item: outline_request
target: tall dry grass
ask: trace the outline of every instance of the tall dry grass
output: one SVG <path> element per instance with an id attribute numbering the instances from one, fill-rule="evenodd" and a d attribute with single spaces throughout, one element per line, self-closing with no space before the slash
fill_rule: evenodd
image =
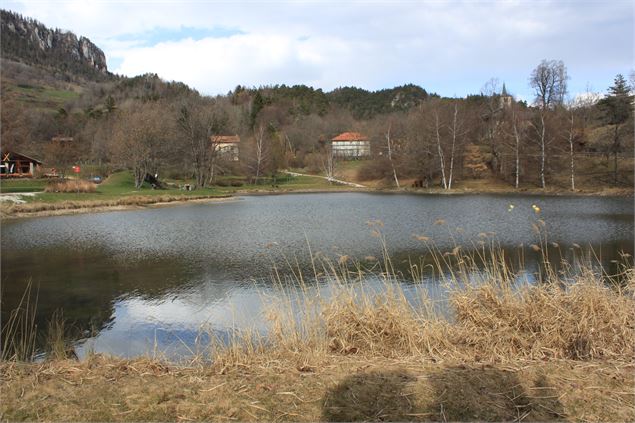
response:
<path id="1" fill-rule="evenodd" d="M 96 191 L 96 185 L 92 182 L 84 180 L 63 180 L 57 181 L 49 182 L 45 188 L 45 192 L 52 192 L 75 193 L 91 193 Z"/>
<path id="2" fill-rule="evenodd" d="M 2 322 L 1 341 L 1 346 L 0 357 L 2 361 L 10 360 L 27 361 L 33 359 L 36 348 L 36 339 L 37 333 L 36 314 L 38 298 L 38 292 L 32 296 L 32 281 L 29 280 L 17 308 L 11 311 L 7 321 Z"/>
<path id="3" fill-rule="evenodd" d="M 173 195 L 152 195 L 148 196 L 138 195 L 131 195 L 113 199 L 73 201 L 71 200 L 47 203 L 43 202 L 21 203 L 22 204 L 8 203 L 4 203 L 0 204 L 0 216 L 13 216 L 23 213 L 27 214 L 31 213 L 52 212 L 64 210 L 97 209 L 97 208 L 112 207 L 144 206 L 152 204 L 163 203 L 198 200 L 214 198 L 226 198 L 230 196 L 216 196 L 212 197 L 208 195 L 197 196 Z"/>
<path id="4" fill-rule="evenodd" d="M 229 344 L 215 344 L 215 361 L 224 366 L 256 360 L 296 359 L 298 368 L 311 367 L 306 363 L 332 360 L 332 356 L 353 354 L 363 357 L 441 361 L 445 360 L 507 362 L 523 359 L 537 360 L 564 359 L 584 360 L 601 359 L 632 361 L 635 357 L 635 273 L 631 267 L 624 267 L 620 274 L 610 278 L 592 265 L 557 271 L 548 262 L 535 280 L 530 282 L 508 267 L 501 249 L 483 250 L 464 255 L 455 249 L 453 255 L 435 255 L 437 277 L 442 274 L 449 297 L 443 314 L 422 285 L 407 292 L 392 268 L 391 260 L 385 256 L 380 269 L 370 274 L 359 264 L 352 266 L 314 258 L 314 268 L 322 284 L 308 285 L 299 274 L 291 281 L 276 276 L 277 291 L 266 297 L 268 328 L 266 337 L 257 336 L 253 331 L 238 332 Z M 420 275 L 420 267 L 412 265 L 413 274 Z"/>

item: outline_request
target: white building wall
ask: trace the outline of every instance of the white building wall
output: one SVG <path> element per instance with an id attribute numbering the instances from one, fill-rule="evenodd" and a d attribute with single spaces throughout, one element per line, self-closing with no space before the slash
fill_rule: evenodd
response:
<path id="1" fill-rule="evenodd" d="M 370 156 L 370 141 L 332 141 L 332 151 L 334 156 L 338 157 L 342 157 L 357 158 L 366 157 Z"/>

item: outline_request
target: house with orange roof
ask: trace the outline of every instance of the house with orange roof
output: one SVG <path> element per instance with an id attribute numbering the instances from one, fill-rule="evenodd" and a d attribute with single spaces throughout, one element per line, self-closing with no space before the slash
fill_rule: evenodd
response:
<path id="1" fill-rule="evenodd" d="M 344 132 L 331 139 L 331 148 L 332 154 L 336 157 L 351 159 L 356 159 L 370 157 L 371 152 L 369 138 L 357 132 Z"/>
<path id="2" fill-rule="evenodd" d="M 212 146 L 217 153 L 218 157 L 226 160 L 233 161 L 239 161 L 239 149 L 240 137 L 237 135 L 217 135 L 211 137 Z"/>

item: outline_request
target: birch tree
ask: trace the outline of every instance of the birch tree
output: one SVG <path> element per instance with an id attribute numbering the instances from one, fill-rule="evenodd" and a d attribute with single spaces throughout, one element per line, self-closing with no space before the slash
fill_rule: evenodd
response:
<path id="1" fill-rule="evenodd" d="M 574 140 L 575 136 L 574 125 L 574 111 L 573 107 L 569 107 L 568 114 L 568 122 L 567 129 L 565 132 L 565 137 L 568 143 L 569 150 L 570 168 L 570 174 L 571 190 L 575 192 L 575 163 Z"/>
<path id="2" fill-rule="evenodd" d="M 546 122 L 546 115 L 555 107 L 562 104 L 567 91 L 567 81 L 568 77 L 566 67 L 562 61 L 550 60 L 551 61 L 543 60 L 533 71 L 530 78 L 530 86 L 534 89 L 535 97 L 535 102 L 538 109 L 538 116 L 533 125 L 540 148 L 540 179 L 542 189 L 546 188 L 545 174 L 546 154 L 547 145 L 550 139 L 547 133 Z"/>
<path id="3" fill-rule="evenodd" d="M 445 160 L 443 150 L 441 143 L 441 137 L 440 133 L 441 127 L 438 110 L 436 107 L 433 111 L 434 123 L 434 133 L 437 149 L 438 156 L 440 161 L 440 167 L 442 179 L 442 184 L 444 189 L 448 190 L 448 187 L 445 170 Z"/>
<path id="4" fill-rule="evenodd" d="M 387 153 L 388 157 L 391 167 L 394 180 L 398 189 L 400 186 L 395 166 L 393 159 L 393 144 L 392 140 L 391 135 L 392 122 L 389 122 L 387 130 L 385 134 L 385 137 L 387 145 Z"/>
<path id="5" fill-rule="evenodd" d="M 518 110 L 518 106 L 512 103 L 511 114 L 511 123 L 512 147 L 514 154 L 514 186 L 517 190 L 519 188 L 520 166 L 520 150 L 521 144 L 525 130 L 525 120 L 522 113 Z"/>
<path id="6" fill-rule="evenodd" d="M 457 148 L 457 144 L 461 142 L 462 138 L 465 134 L 463 127 L 463 121 L 459 119 L 459 109 L 458 104 L 455 100 L 453 110 L 454 108 L 452 121 L 448 128 L 451 139 L 450 160 L 448 181 L 447 185 L 447 189 L 451 189 L 453 180 L 454 170 L 455 155 Z"/>

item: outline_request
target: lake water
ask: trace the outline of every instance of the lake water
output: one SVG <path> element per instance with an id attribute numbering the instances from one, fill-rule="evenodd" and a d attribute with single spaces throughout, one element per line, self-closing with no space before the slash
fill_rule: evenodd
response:
<path id="1" fill-rule="evenodd" d="M 271 271 L 275 265 L 283 277 L 297 271 L 312 275 L 309 250 L 337 261 L 344 255 L 364 261 L 369 256 L 381 258 L 383 245 L 373 231 L 380 229 L 397 270 L 403 270 L 403 286 L 413 285 L 406 271 L 408 262 L 417 262 L 429 252 L 425 243 L 414 236 L 428 236 L 443 253 L 458 244 L 467 250 L 479 246 L 478 241 L 495 239 L 511 258 L 521 255 L 529 272 L 538 271 L 541 255 L 528 247 L 540 240 L 532 225 L 542 218 L 549 241 L 558 244 L 553 260 L 571 259 L 575 251 L 591 251 L 610 272 L 616 268 L 621 251 L 633 255 L 633 198 L 466 195 L 438 196 L 355 193 L 330 193 L 257 196 L 248 196 L 227 202 L 190 204 L 141 210 L 10 220 L 1 223 L 2 319 L 5 323 L 10 311 L 17 305 L 29 279 L 39 291 L 38 322 L 41 329 L 55 310 L 61 310 L 75 330 L 76 348 L 81 356 L 89 349 L 127 357 L 150 352 L 154 348 L 185 355 L 203 326 L 221 334 L 234 327 L 250 324 L 261 327 L 261 293 L 271 291 Z M 422 280 L 434 292 L 436 280 L 427 277 Z M 538 216 L 531 205 L 541 208 Z M 383 226 L 367 222 L 381 221 Z"/>

